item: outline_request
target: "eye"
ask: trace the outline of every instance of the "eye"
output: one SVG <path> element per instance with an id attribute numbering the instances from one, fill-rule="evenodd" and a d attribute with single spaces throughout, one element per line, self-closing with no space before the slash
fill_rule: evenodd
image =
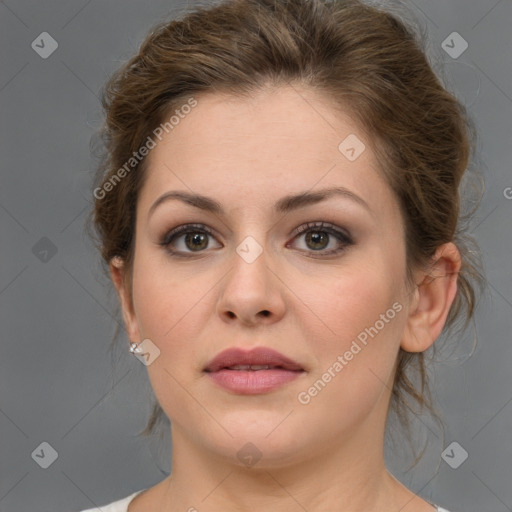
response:
<path id="1" fill-rule="evenodd" d="M 209 237 L 213 238 L 213 232 L 206 226 L 202 224 L 189 224 L 177 227 L 166 234 L 160 244 L 165 247 L 168 252 L 174 255 L 180 256 L 180 253 L 197 253 L 209 248 Z"/>
<path id="2" fill-rule="evenodd" d="M 305 247 L 300 250 L 307 252 L 318 253 L 322 256 L 330 255 L 339 253 L 345 250 L 348 246 L 353 245 L 353 241 L 348 233 L 340 229 L 329 223 L 321 222 L 311 222 L 296 229 L 294 240 L 304 237 Z M 175 228 L 167 233 L 163 238 L 159 244 L 165 248 L 171 255 L 180 257 L 194 253 L 200 253 L 207 249 L 210 249 L 210 239 L 215 239 L 214 235 L 211 229 L 202 224 L 187 224 Z M 218 244 L 217 248 L 222 246 Z"/>
<path id="3" fill-rule="evenodd" d="M 304 237 L 304 242 L 306 246 L 304 250 L 310 252 L 317 252 L 326 255 L 336 254 L 345 250 L 348 246 L 353 245 L 353 241 L 348 233 L 337 228 L 333 224 L 321 222 L 308 223 L 300 227 L 296 231 L 297 235 L 294 240 Z M 330 244 L 332 248 L 328 248 Z"/>

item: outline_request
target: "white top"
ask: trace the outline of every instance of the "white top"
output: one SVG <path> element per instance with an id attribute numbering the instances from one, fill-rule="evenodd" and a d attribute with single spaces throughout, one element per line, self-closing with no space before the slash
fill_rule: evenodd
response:
<path id="1" fill-rule="evenodd" d="M 128 512 L 128 506 L 131 501 L 135 498 L 135 496 L 144 491 L 145 489 L 136 492 L 124 498 L 106 505 L 102 506 L 98 508 L 91 508 L 86 510 L 80 511 L 83 512 Z"/>
<path id="2" fill-rule="evenodd" d="M 81 511 L 82 512 L 128 512 L 128 506 L 131 501 L 135 498 L 135 496 L 144 491 L 146 489 L 142 489 L 124 498 L 106 505 L 102 506 L 98 508 L 93 508 Z M 437 506 L 437 512 L 450 512 L 445 509 Z"/>

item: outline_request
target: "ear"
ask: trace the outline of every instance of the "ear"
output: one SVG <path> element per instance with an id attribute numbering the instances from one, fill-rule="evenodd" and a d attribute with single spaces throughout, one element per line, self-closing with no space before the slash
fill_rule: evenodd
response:
<path id="1" fill-rule="evenodd" d="M 115 257 L 110 261 L 109 268 L 110 274 L 118 294 L 121 306 L 126 329 L 129 340 L 133 342 L 140 342 L 140 337 L 139 328 L 134 311 L 131 290 L 127 285 L 128 279 L 127 271 L 124 260 L 119 257 Z"/>
<path id="2" fill-rule="evenodd" d="M 451 306 L 456 295 L 458 274 L 461 267 L 461 257 L 456 245 L 450 242 L 442 245 L 437 249 L 428 272 L 423 271 L 417 274 L 419 283 L 414 291 L 409 308 L 409 315 L 400 346 L 404 350 L 410 352 L 422 352 L 430 347 L 440 335 L 444 326 Z"/>

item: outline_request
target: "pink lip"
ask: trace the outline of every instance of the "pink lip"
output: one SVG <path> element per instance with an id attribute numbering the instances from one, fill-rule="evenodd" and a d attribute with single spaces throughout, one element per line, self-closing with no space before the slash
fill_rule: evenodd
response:
<path id="1" fill-rule="evenodd" d="M 249 351 L 240 349 L 228 349 L 220 353 L 208 364 L 204 370 L 212 380 L 222 387 L 239 394 L 257 394 L 271 391 L 293 380 L 306 371 L 296 362 L 270 348 L 260 347 Z M 266 365 L 280 367 L 271 369 L 251 370 L 232 370 L 227 368 L 237 365 Z"/>

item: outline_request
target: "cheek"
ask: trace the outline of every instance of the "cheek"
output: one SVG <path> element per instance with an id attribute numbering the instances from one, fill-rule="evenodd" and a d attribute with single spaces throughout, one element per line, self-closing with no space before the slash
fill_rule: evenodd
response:
<path id="1" fill-rule="evenodd" d="M 140 261 L 145 263 L 134 266 L 133 285 L 133 295 L 135 312 L 141 332 L 145 337 L 154 338 L 155 342 L 167 344 L 178 338 L 184 339 L 186 328 L 191 326 L 190 318 L 202 307 L 203 302 L 200 297 L 212 286 L 208 286 L 207 277 L 203 276 L 192 279 L 186 279 L 177 272 L 171 270 L 170 266 L 160 257 L 151 259 L 150 255 L 146 255 L 141 251 Z M 201 286 L 199 286 L 197 280 L 201 281 Z M 207 301 L 208 295 L 203 299 Z"/>
<path id="2" fill-rule="evenodd" d="M 404 325 L 405 308 L 402 301 L 398 275 L 393 278 L 389 268 L 385 269 L 382 264 L 369 266 L 352 273 L 345 272 L 336 279 L 325 281 L 322 295 L 310 295 L 311 309 L 317 313 L 322 322 L 310 314 L 311 321 L 309 327 L 305 326 L 307 340 L 319 340 L 308 344 L 318 363 L 308 382 L 310 388 L 304 387 L 304 401 L 309 401 L 314 408 L 336 403 L 336 421 L 342 421 L 348 410 L 369 412 L 387 386 L 392 386 L 393 369 L 397 357 L 401 335 Z"/>
<path id="3" fill-rule="evenodd" d="M 213 273 L 197 273 L 188 277 L 170 270 L 170 266 L 164 262 L 158 261 L 153 264 L 134 266 L 133 286 L 134 308 L 142 340 L 147 337 L 160 349 L 160 355 L 148 369 L 150 378 L 168 382 L 164 384 L 169 391 L 169 383 L 173 380 L 170 374 L 181 381 L 188 379 L 204 356 L 200 351 L 204 346 L 204 335 L 205 323 L 210 319 L 215 308 L 215 297 L 218 292 L 218 276 Z"/>
<path id="4" fill-rule="evenodd" d="M 157 400 L 169 417 L 175 418 L 176 411 L 187 410 L 190 415 L 195 402 L 190 400 L 190 396 L 187 392 L 191 384 L 190 380 L 197 364 L 201 360 L 197 341 L 200 337 L 201 322 L 198 317 L 211 310 L 210 295 L 203 295 L 212 287 L 205 285 L 204 278 L 200 287 L 200 277 L 195 280 L 178 279 L 164 267 L 155 265 L 151 267 L 142 266 L 134 272 L 133 284 L 134 306 L 140 333 L 142 339 L 148 338 L 160 349 L 160 354 L 147 368 L 149 380 Z M 200 415 L 202 411 L 198 410 L 194 414 Z"/>
<path id="5" fill-rule="evenodd" d="M 379 331 L 391 331 L 396 332 L 396 318 L 398 306 L 393 309 L 393 303 L 401 301 L 401 292 L 398 283 L 399 277 L 394 278 L 389 268 L 385 268 L 382 264 L 378 266 L 371 263 L 349 271 L 344 270 L 330 277 L 325 276 L 319 279 L 316 275 L 306 282 L 300 294 L 313 313 L 308 315 L 311 320 L 310 326 L 318 325 L 316 339 L 325 339 L 324 347 L 328 351 L 350 346 L 350 342 L 366 331 L 377 323 Z"/>

